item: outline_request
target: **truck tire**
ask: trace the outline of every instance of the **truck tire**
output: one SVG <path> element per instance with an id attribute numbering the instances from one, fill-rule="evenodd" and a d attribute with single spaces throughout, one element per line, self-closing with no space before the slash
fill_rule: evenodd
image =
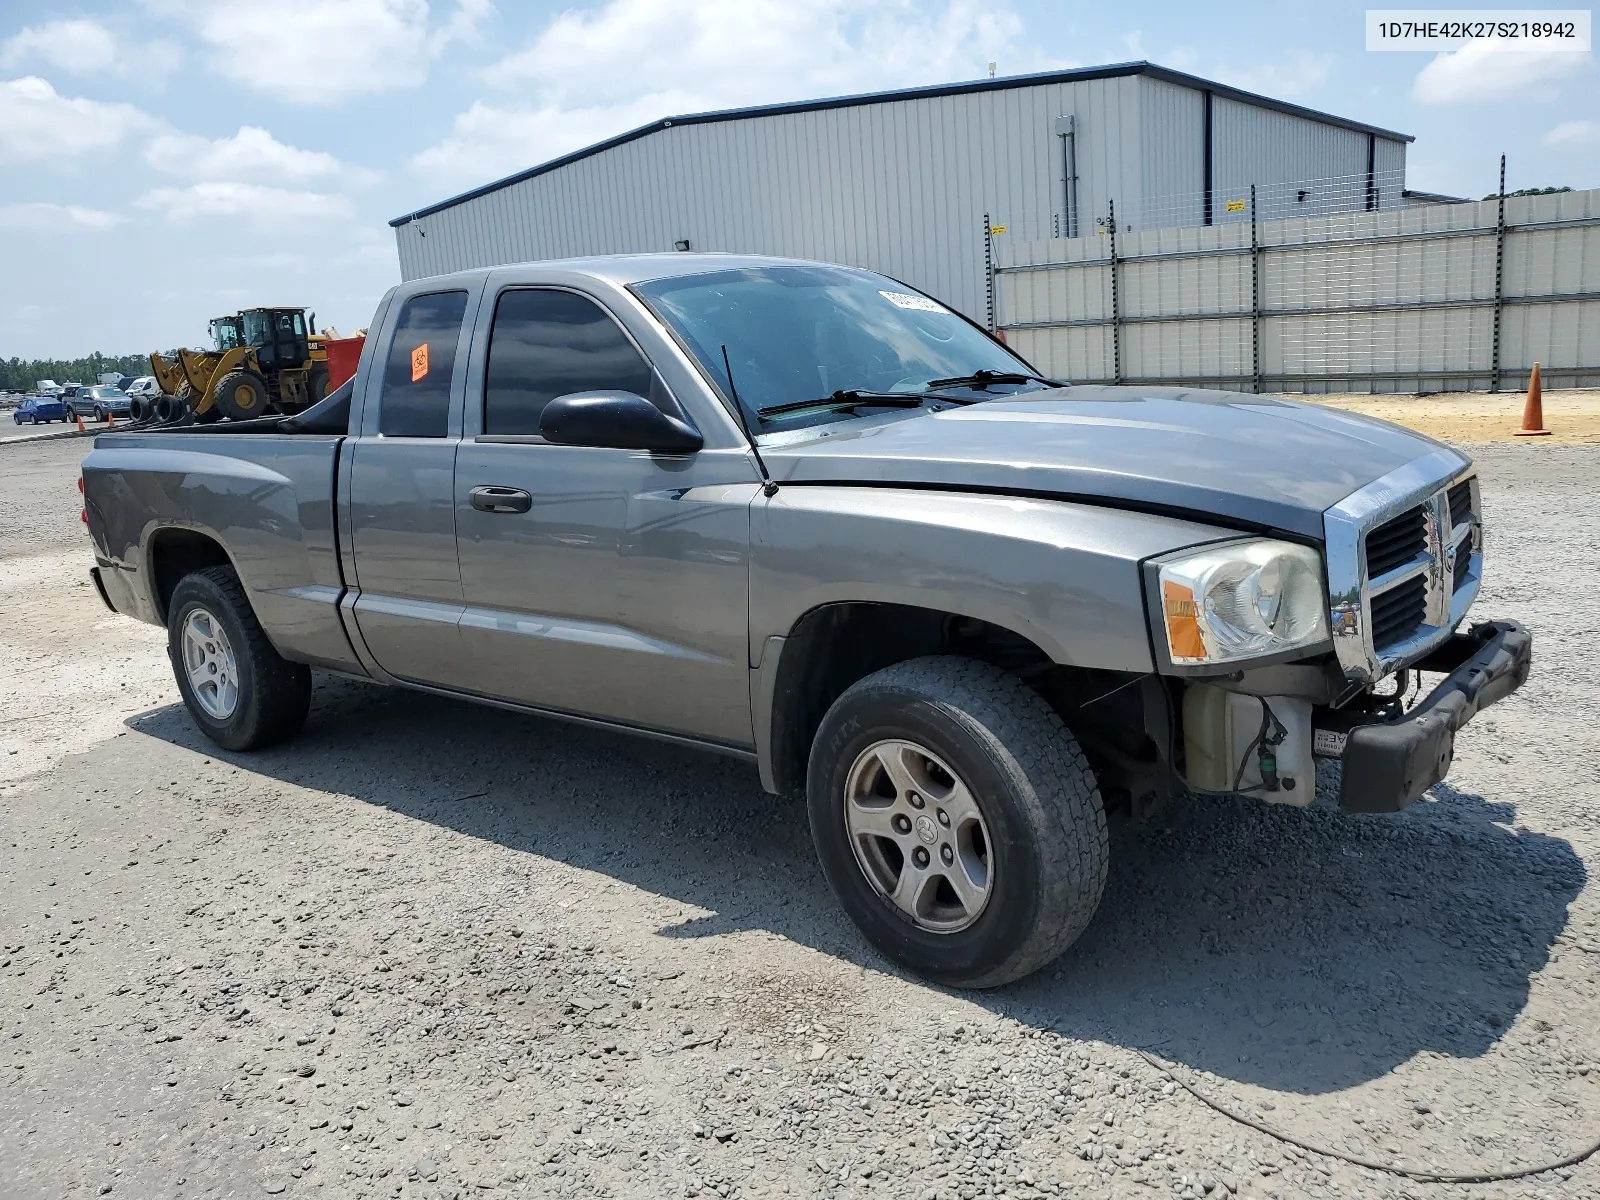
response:
<path id="1" fill-rule="evenodd" d="M 1026 976 L 1061 954 L 1089 925 L 1104 892 L 1110 847 L 1101 796 L 1081 747 L 1047 703 L 1015 675 L 977 660 L 943 655 L 912 660 L 877 671 L 846 690 L 825 714 L 812 745 L 806 779 L 812 836 L 824 871 L 844 910 L 873 944 L 895 963 L 934 982 L 967 988 L 993 988 Z"/>
<path id="2" fill-rule="evenodd" d="M 312 367 L 308 379 L 307 392 L 310 402 L 307 407 L 316 404 L 326 397 L 330 375 L 329 370 L 324 366 L 318 366 Z"/>
<path id="3" fill-rule="evenodd" d="M 220 565 L 192 573 L 181 579 L 173 593 L 168 612 L 169 654 L 181 694 L 193 720 L 208 738 L 225 749 L 240 751 L 259 749 L 291 737 L 304 725 L 312 693 L 309 667 L 283 659 L 272 646 L 256 618 L 234 569 Z"/>
<path id="4" fill-rule="evenodd" d="M 265 379 L 257 373 L 247 370 L 230 371 L 217 385 L 213 394 L 215 406 L 227 417 L 237 420 L 246 420 L 266 416 L 271 406 L 271 398 Z"/>

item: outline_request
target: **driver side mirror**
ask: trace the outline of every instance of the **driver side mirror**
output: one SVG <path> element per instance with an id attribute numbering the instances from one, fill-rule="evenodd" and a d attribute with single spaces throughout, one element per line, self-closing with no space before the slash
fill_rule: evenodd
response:
<path id="1" fill-rule="evenodd" d="M 668 453 L 690 453 L 703 448 L 703 439 L 699 432 L 684 421 L 666 414 L 642 396 L 629 392 L 576 392 L 554 398 L 545 405 L 540 418 L 540 435 L 553 444 L 600 447 Z"/>

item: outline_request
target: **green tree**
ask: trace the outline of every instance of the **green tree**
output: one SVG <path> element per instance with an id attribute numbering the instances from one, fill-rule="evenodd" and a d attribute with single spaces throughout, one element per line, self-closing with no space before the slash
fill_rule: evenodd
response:
<path id="1" fill-rule="evenodd" d="M 114 372 L 135 377 L 150 373 L 148 356 L 138 354 L 114 356 L 96 352 L 75 360 L 25 360 L 14 356 L 8 360 L 0 360 L 0 390 L 19 392 L 31 391 L 39 379 L 52 379 L 60 383 L 72 382 L 83 384 L 96 384 L 100 373 Z"/>

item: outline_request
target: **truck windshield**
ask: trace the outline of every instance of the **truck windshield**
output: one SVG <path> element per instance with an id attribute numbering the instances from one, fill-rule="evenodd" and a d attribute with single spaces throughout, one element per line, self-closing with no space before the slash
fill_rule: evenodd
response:
<path id="1" fill-rule="evenodd" d="M 735 391 L 750 417 L 782 408 L 786 417 L 831 419 L 842 414 L 826 408 L 836 392 L 893 393 L 911 397 L 929 391 L 934 381 L 979 376 L 980 372 L 1027 377 L 1028 382 L 1007 381 L 1005 392 L 973 391 L 974 398 L 1046 386 L 1032 381 L 1032 368 L 948 308 L 885 277 L 864 271 L 822 266 L 796 265 L 747 268 L 667 278 L 635 284 L 633 290 L 682 340 L 704 370 L 728 395 Z M 730 388 L 723 357 L 724 346 L 734 377 Z M 808 410 L 807 400 L 816 400 L 819 408 Z"/>

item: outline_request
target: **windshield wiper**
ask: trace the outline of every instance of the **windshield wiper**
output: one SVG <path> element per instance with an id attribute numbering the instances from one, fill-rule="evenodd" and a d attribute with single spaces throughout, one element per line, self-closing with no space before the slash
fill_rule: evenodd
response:
<path id="1" fill-rule="evenodd" d="M 970 404 L 978 402 L 969 397 L 958 397 L 930 393 L 880 392 L 863 389 L 837 390 L 829 396 L 815 399 L 788 402 L 759 410 L 757 416 L 761 419 L 807 409 L 830 407 L 843 410 L 866 406 L 917 408 L 927 401 L 940 401 L 957 404 Z"/>
<path id="2" fill-rule="evenodd" d="M 1013 372 L 993 372 L 986 369 L 980 369 L 970 375 L 930 380 L 925 386 L 930 388 L 963 386 L 981 390 L 986 388 L 991 384 L 1021 384 L 1031 382 L 1038 382 L 1053 387 L 1070 386 L 1064 382 L 1030 374 Z"/>

